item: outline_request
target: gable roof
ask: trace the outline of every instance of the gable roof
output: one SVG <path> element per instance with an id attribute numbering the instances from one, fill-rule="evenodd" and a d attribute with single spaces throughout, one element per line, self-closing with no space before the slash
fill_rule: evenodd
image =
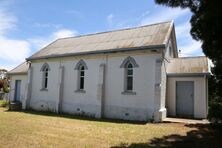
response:
<path id="1" fill-rule="evenodd" d="M 110 52 L 117 51 L 132 50 L 148 48 L 160 48 L 165 47 L 165 45 L 168 40 L 173 27 L 173 22 L 172 21 L 168 22 L 165 22 L 154 24 L 133 28 L 112 31 L 93 34 L 79 36 L 59 39 L 53 42 L 38 52 L 34 54 L 30 57 L 25 60 L 39 59 L 55 57 L 60 57 L 85 54 L 98 53 Z"/>
<path id="2" fill-rule="evenodd" d="M 189 75 L 206 75 L 210 74 L 210 67 L 208 58 L 203 56 L 199 56 L 201 57 L 188 57 L 176 58 L 170 59 L 169 64 L 167 66 L 167 75 L 173 75 L 171 76 L 180 75 L 184 75 L 182 76 Z"/>
<path id="3" fill-rule="evenodd" d="M 15 74 L 27 74 L 29 66 L 27 63 L 28 62 L 23 62 L 23 63 L 19 65 L 7 73 L 10 75 Z"/>

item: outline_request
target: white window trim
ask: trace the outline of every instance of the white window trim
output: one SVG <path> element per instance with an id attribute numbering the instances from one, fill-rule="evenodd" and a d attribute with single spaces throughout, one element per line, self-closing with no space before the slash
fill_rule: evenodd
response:
<path id="1" fill-rule="evenodd" d="M 78 70 L 77 79 L 77 90 L 76 88 L 75 92 L 80 93 L 85 93 L 86 92 L 85 89 L 85 81 L 86 71 L 88 68 L 85 62 L 83 61 L 85 60 L 80 60 L 76 65 L 74 69 L 77 70 Z M 83 89 L 80 88 L 80 81 L 81 77 L 84 77 L 84 80 Z M 84 67 L 84 72 L 84 76 L 81 76 L 81 71 L 83 71 L 83 70 L 80 69 L 83 67 Z"/>
<path id="2" fill-rule="evenodd" d="M 134 86 L 134 75 L 135 71 L 134 68 L 138 68 L 140 66 L 136 63 L 135 59 L 129 56 L 130 57 L 128 57 L 125 59 L 124 60 L 120 66 L 120 68 L 124 68 L 124 83 L 123 81 L 124 86 L 122 94 L 125 95 L 136 95 L 136 91 L 135 93 L 134 89 L 135 91 Z M 127 85 L 128 81 L 127 83 L 128 73 L 127 73 L 128 71 L 128 66 L 130 62 L 132 64 L 132 68 L 129 68 L 133 70 L 132 79 L 133 83 L 132 81 L 132 90 L 127 90 Z"/>
<path id="3" fill-rule="evenodd" d="M 48 64 L 46 63 L 44 63 L 40 70 L 41 72 L 42 70 L 42 86 L 40 90 L 43 91 L 48 91 L 49 81 L 49 74 L 50 68 Z M 47 86 L 46 88 L 45 85 L 46 79 L 47 78 Z M 47 77 L 46 76 L 46 71 L 48 73 L 47 76 Z"/>

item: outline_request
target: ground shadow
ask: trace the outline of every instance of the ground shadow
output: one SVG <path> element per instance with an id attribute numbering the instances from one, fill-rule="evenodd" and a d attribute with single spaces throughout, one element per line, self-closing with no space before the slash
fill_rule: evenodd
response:
<path id="1" fill-rule="evenodd" d="M 52 117 L 66 118 L 71 119 L 85 120 L 89 121 L 104 122 L 124 124 L 142 124 L 142 125 L 147 123 L 148 122 L 140 121 L 132 121 L 126 120 L 114 119 L 110 119 L 104 118 L 98 119 L 94 117 L 87 116 L 81 115 L 75 115 L 62 113 L 58 114 L 53 112 L 40 111 L 28 110 L 22 110 L 20 111 L 16 111 L 16 112 L 20 112 L 28 114 L 38 115 Z M 11 112 L 15 112 L 15 111 L 6 110 L 4 111 Z"/>
<path id="2" fill-rule="evenodd" d="M 186 136 L 183 136 L 174 134 L 165 136 L 161 138 L 154 138 L 149 141 L 146 143 L 139 143 L 123 144 L 125 143 L 115 146 L 111 147 L 114 148 L 152 148 L 157 147 L 162 148 L 160 147 L 177 148 L 222 148 L 222 128 L 220 127 L 213 127 L 209 124 L 187 124 L 189 125 L 184 125 L 191 128 L 195 128 L 195 130 L 188 131 Z"/>

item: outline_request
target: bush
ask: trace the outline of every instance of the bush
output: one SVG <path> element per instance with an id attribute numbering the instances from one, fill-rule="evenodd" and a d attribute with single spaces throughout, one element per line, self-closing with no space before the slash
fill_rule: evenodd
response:
<path id="1" fill-rule="evenodd" d="M 4 87 L 3 90 L 4 93 L 9 93 L 9 88 L 8 87 Z"/>
<path id="2" fill-rule="evenodd" d="M 216 102 L 212 102 L 214 103 L 210 103 L 209 108 L 208 119 L 213 123 L 217 123 L 215 124 L 222 123 L 222 103 Z"/>
<path id="3" fill-rule="evenodd" d="M 4 100 L 0 100 L 0 107 L 5 107 L 10 103 L 8 101 Z"/>

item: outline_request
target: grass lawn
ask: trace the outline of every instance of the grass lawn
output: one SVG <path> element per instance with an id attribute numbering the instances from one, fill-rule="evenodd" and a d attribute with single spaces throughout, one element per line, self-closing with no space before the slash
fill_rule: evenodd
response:
<path id="1" fill-rule="evenodd" d="M 196 147 L 222 147 L 222 133 L 218 130 L 210 128 L 209 125 L 188 125 L 176 123 L 161 123 L 157 124 L 147 123 L 138 123 L 110 120 L 98 120 L 81 117 L 75 117 L 68 115 L 60 115 L 30 111 L 28 112 L 10 112 L 3 108 L 0 108 L 0 147 L 57 147 L 117 147 L 170 147 L 185 147 L 189 148 Z"/>

